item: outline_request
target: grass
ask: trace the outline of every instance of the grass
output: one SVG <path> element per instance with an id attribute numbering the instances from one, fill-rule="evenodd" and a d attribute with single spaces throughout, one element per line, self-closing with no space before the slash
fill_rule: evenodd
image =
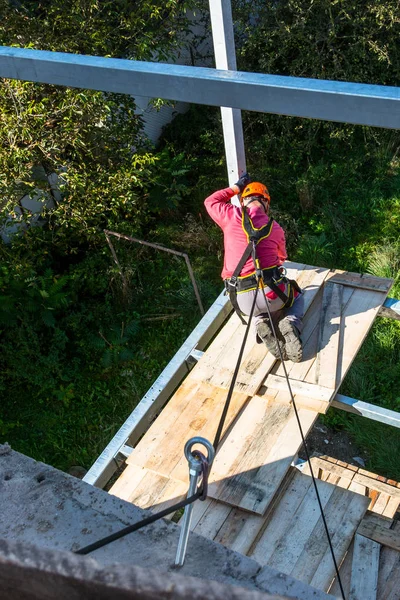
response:
<path id="1" fill-rule="evenodd" d="M 382 318 L 378 318 L 375 322 L 372 329 L 360 350 L 339 391 L 344 394 L 400 413 L 400 322 Z M 322 417 L 323 422 L 334 429 L 343 430 L 349 433 L 355 444 L 368 455 L 367 469 L 400 482 L 400 430 L 392 426 L 372 421 L 364 417 L 352 415 L 338 409 L 330 408 L 326 416 Z"/>
<path id="2" fill-rule="evenodd" d="M 96 304 L 90 297 L 87 305 L 69 305 L 70 320 L 84 335 L 77 340 L 83 346 L 91 341 L 92 334 L 85 336 L 81 331 L 88 327 L 93 329 L 93 337 L 101 329 L 108 343 L 114 343 L 113 334 L 107 326 L 107 320 L 111 318 L 118 326 L 116 333 L 122 329 L 121 321 L 138 320 L 138 331 L 127 344 L 127 348 L 133 355 L 131 359 L 118 362 L 106 368 L 96 363 L 96 356 L 101 357 L 102 350 L 98 353 L 97 343 L 102 341 L 97 334 L 97 341 L 92 350 L 83 348 L 82 370 L 70 375 L 67 369 L 62 369 L 63 363 L 78 360 L 76 356 L 54 358 L 51 368 L 61 374 L 61 381 L 55 377 L 57 387 L 51 392 L 44 392 L 40 382 L 30 390 L 21 380 L 4 390 L 0 416 L 0 441 L 8 441 L 14 449 L 66 471 L 73 465 L 90 466 L 102 451 L 201 318 L 193 288 L 183 259 L 148 249 L 140 249 L 121 244 L 115 246 L 129 285 L 129 293 L 124 297 L 120 274 L 113 268 L 111 255 L 105 263 L 97 264 L 89 263 L 90 271 L 101 268 L 96 277 L 108 278 L 108 290 L 98 296 L 100 304 Z M 204 306 L 206 311 L 221 290 L 218 266 L 214 263 L 215 279 L 206 277 L 210 267 L 210 254 L 202 249 L 216 243 L 204 229 L 191 243 L 190 256 Z M 181 237 L 182 223 L 159 228 L 149 239 L 179 249 L 185 246 L 191 233 L 189 228 Z M 79 312 L 71 317 L 71 310 Z M 71 325 L 67 331 L 71 337 Z M 93 311 L 95 316 L 87 317 Z"/>

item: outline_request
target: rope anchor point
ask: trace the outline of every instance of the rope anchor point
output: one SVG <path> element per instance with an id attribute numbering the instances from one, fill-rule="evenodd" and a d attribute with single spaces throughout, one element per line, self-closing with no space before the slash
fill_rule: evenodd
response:
<path id="1" fill-rule="evenodd" d="M 215 451 L 213 446 L 207 439 L 200 437 L 193 437 L 186 442 L 184 449 L 184 453 L 189 465 L 189 488 L 187 497 L 190 498 L 200 490 L 202 491 L 198 499 L 203 501 L 207 498 L 208 478 L 209 471 L 215 455 Z M 185 558 L 190 529 L 193 507 L 193 503 L 185 506 L 184 514 L 182 520 L 181 531 L 175 561 L 175 566 L 183 566 Z M 196 449 L 192 451 L 192 449 L 196 444 L 205 447 L 207 451 L 207 457 L 200 450 Z M 198 487 L 200 481 L 200 489 Z"/>

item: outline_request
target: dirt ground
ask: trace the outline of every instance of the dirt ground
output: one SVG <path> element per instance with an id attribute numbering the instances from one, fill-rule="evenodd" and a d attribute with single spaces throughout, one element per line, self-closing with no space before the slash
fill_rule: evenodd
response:
<path id="1" fill-rule="evenodd" d="M 306 439 L 307 445 L 310 455 L 314 453 L 324 454 L 359 467 L 367 466 L 368 460 L 368 456 L 353 443 L 348 433 L 343 431 L 335 431 L 322 424 L 319 418 Z M 300 458 L 306 458 L 303 449 L 299 453 Z M 355 460 L 355 458 L 360 459 L 362 460 Z"/>

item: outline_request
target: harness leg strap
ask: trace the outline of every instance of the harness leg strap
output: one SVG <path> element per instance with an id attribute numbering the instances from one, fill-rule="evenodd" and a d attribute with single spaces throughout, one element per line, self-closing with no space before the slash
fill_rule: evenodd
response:
<path id="1" fill-rule="evenodd" d="M 243 315 L 239 307 L 237 300 L 237 296 L 236 289 L 230 286 L 230 289 L 228 290 L 230 301 L 242 324 L 245 325 L 247 324 L 243 317 Z"/>

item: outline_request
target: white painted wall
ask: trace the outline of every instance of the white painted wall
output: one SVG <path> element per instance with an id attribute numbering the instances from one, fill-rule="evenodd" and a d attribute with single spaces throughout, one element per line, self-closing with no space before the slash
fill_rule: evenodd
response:
<path id="1" fill-rule="evenodd" d="M 213 63 L 212 52 L 213 52 L 212 39 L 211 35 L 207 31 L 203 22 L 201 14 L 188 13 L 188 17 L 193 21 L 192 30 L 192 38 L 187 40 L 179 52 L 166 63 L 169 64 L 174 64 L 196 66 L 204 66 L 211 67 Z M 156 144 L 162 132 L 162 128 L 167 124 L 170 123 L 177 114 L 186 112 L 190 106 L 187 103 L 177 102 L 172 105 L 165 105 L 158 109 L 154 108 L 150 102 L 153 99 L 136 95 L 135 100 L 137 107 L 136 113 L 142 115 L 144 122 L 144 132 L 151 142 Z M 201 38 L 205 39 L 200 43 L 196 42 Z M 190 52 L 190 46 L 192 46 L 193 53 Z"/>

